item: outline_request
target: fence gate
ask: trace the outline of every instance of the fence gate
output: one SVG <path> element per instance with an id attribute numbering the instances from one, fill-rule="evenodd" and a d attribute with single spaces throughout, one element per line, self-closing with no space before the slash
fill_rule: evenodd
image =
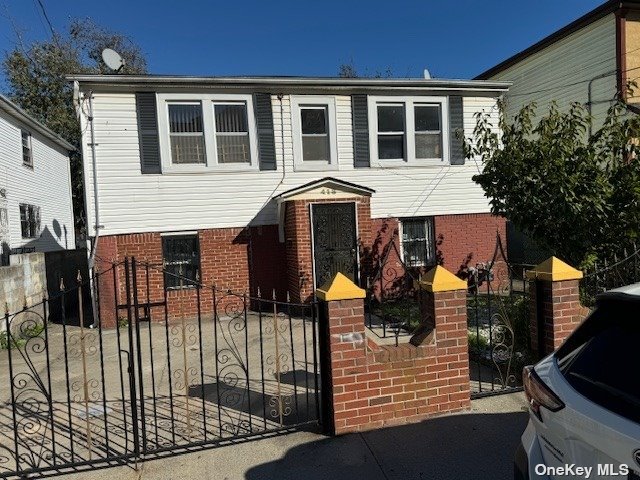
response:
<path id="1" fill-rule="evenodd" d="M 471 390 L 472 398 L 499 393 L 504 393 L 522 388 L 521 374 L 523 366 L 534 360 L 530 353 L 528 295 L 526 271 L 534 265 L 509 263 L 499 236 L 497 236 L 494 254 L 489 262 L 477 264 L 470 272 L 468 284 L 467 310 Z"/>
<path id="2" fill-rule="evenodd" d="M 59 293 L 19 312 L 5 314 L 0 341 L 0 477 L 20 476 L 49 471 L 65 472 L 96 463 L 126 463 L 144 455 L 174 451 L 317 424 L 320 420 L 317 305 L 283 302 L 261 295 L 239 294 L 204 285 L 196 278 L 180 278 L 181 290 L 169 291 L 158 287 L 166 276 L 177 275 L 155 266 L 128 259 L 89 279 L 80 279 L 72 286 L 61 284 Z M 94 291 L 96 302 L 87 301 L 87 291 Z M 118 319 L 112 328 L 107 328 L 106 318 Z M 112 304 L 114 311 L 106 312 L 99 307 Z"/>

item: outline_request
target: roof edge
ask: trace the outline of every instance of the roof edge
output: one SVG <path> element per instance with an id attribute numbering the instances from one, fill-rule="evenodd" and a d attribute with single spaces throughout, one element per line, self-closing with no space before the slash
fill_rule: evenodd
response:
<path id="1" fill-rule="evenodd" d="M 390 89 L 404 87 L 432 89 L 459 89 L 493 91 L 507 91 L 512 83 L 507 81 L 444 79 L 414 79 L 386 78 L 382 79 L 368 78 L 305 77 L 224 77 L 202 76 L 150 75 L 101 75 L 79 74 L 66 76 L 67 80 L 86 84 L 116 86 L 154 86 L 160 84 L 166 86 L 183 86 L 187 85 L 212 86 L 234 85 L 239 86 L 287 86 L 329 88 L 386 88 Z"/>
<path id="2" fill-rule="evenodd" d="M 59 146 L 69 151 L 75 151 L 76 148 L 53 131 L 35 119 L 20 107 L 5 96 L 0 93 L 0 110 L 4 111 L 11 116 L 39 133 Z"/>
<path id="3" fill-rule="evenodd" d="M 478 75 L 473 78 L 473 80 L 487 80 L 517 63 L 522 60 L 540 51 L 558 41 L 598 20 L 611 13 L 623 8 L 640 9 L 640 3 L 633 1 L 610 0 L 599 6 L 565 26 L 554 32 L 532 45 L 508 58 Z"/>

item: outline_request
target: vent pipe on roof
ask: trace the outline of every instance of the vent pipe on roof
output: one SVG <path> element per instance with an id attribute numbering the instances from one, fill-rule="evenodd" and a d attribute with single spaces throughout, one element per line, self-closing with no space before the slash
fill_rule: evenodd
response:
<path id="1" fill-rule="evenodd" d="M 430 73 L 429 70 L 425 68 L 423 72 L 424 79 L 430 79 L 432 78 Z"/>

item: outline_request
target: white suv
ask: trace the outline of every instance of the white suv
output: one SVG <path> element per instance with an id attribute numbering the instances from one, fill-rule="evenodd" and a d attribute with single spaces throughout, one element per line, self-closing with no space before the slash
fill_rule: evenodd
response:
<path id="1" fill-rule="evenodd" d="M 523 374 L 525 390 L 530 409 L 530 419 L 515 456 L 515 479 L 562 479 L 575 478 L 640 480 L 640 283 L 607 292 L 599 296 L 594 310 L 558 350 L 534 366 L 525 367 Z"/>

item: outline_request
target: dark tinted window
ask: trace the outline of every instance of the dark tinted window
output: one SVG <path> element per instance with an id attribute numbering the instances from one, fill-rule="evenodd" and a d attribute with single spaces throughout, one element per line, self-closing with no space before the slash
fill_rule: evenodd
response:
<path id="1" fill-rule="evenodd" d="M 637 317 L 638 304 L 625 302 L 609 302 L 601 305 L 575 333 L 559 351 L 557 355 L 560 368 L 569 383 L 580 393 L 596 403 L 613 412 L 640 423 L 640 384 L 638 380 L 640 372 L 640 357 L 637 350 L 640 345 L 640 322 Z"/>
<path id="2" fill-rule="evenodd" d="M 169 289 L 192 287 L 196 285 L 198 281 L 199 261 L 199 248 L 197 235 L 181 235 L 179 236 L 167 236 L 163 237 L 163 260 L 165 272 L 165 287 Z"/>

